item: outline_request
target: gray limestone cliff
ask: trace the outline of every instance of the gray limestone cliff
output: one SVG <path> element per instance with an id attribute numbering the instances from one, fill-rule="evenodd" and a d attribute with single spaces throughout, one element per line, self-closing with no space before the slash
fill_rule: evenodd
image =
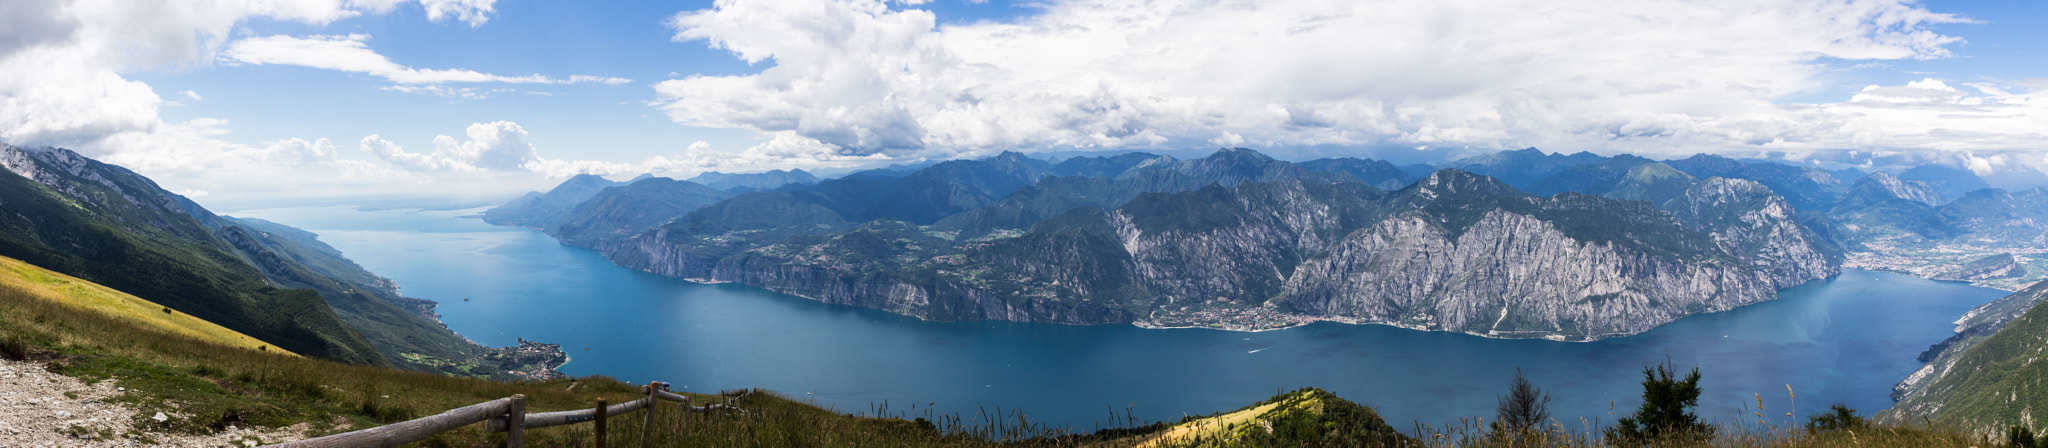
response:
<path id="1" fill-rule="evenodd" d="M 1634 334 L 1691 314 L 1722 311 L 1775 298 L 1775 290 L 1836 274 L 1841 257 L 1799 223 L 1784 200 L 1755 182 L 1714 178 L 1699 183 L 1662 205 L 1572 193 L 1546 198 L 1528 195 L 1486 176 L 1447 169 L 1392 193 L 1359 183 L 1294 180 L 1209 187 L 1182 193 L 1146 193 L 1111 211 L 1084 207 L 1037 224 L 1028 232 L 959 238 L 900 221 L 878 220 L 828 235 L 715 228 L 684 219 L 623 241 L 606 250 L 615 263 L 663 275 L 749 284 L 825 302 L 875 308 L 931 320 L 1002 320 L 1082 324 L 1119 323 L 1247 329 L 1282 327 L 1320 320 L 1386 324 L 1500 337 L 1588 340 Z"/>

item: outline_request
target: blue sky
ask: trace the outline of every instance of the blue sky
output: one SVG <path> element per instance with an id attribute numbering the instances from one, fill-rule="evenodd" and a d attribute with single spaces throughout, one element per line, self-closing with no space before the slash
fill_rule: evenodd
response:
<path id="1" fill-rule="evenodd" d="M 543 187 L 580 171 L 619 177 L 796 168 L 830 171 L 924 159 L 981 156 L 1001 151 L 1188 150 L 1242 145 L 1284 156 L 1345 155 L 1427 158 L 1520 147 L 1675 157 L 1701 152 L 1854 163 L 1877 156 L 1962 165 L 1987 171 L 2048 168 L 2048 38 L 2048 7 L 2041 2 L 1845 0 L 1611 3 L 1598 1 L 1144 2 L 1113 0 L 1030 2 L 803 0 L 704 2 L 542 2 L 519 0 L 289 0 L 196 6 L 178 1 L 24 0 L 1 11 L 0 69 L 38 73 L 0 82 L 0 98 L 15 110 L 0 113 L 0 142 L 69 147 L 137 170 L 203 201 L 373 195 L 499 195 Z"/>

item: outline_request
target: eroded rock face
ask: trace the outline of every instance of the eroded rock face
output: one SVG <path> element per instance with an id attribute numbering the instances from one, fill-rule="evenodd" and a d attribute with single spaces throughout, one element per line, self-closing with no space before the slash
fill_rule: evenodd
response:
<path id="1" fill-rule="evenodd" d="M 1159 326 L 1197 325 L 1239 329 L 1271 328 L 1321 320 L 1387 324 L 1498 337 L 1588 340 L 1634 334 L 1691 314 L 1721 311 L 1774 298 L 1776 290 L 1838 273 L 1841 257 L 1797 220 L 1787 202 L 1751 180 L 1708 179 L 1662 205 L 1570 193 L 1548 198 L 1530 196 L 1486 176 L 1447 169 L 1393 193 L 1358 184 L 1294 180 L 1141 196 L 1114 210 L 1076 209 L 1021 234 L 954 241 L 907 223 L 872 222 L 842 233 L 791 237 L 778 243 L 731 243 L 745 234 L 684 235 L 674 226 L 639 235 L 610 251 L 613 261 L 667 276 L 743 283 L 832 303 L 876 308 L 932 320 L 1002 320 L 1086 324 L 1127 322 Z"/>
<path id="2" fill-rule="evenodd" d="M 1800 222 L 1791 206 L 1782 198 L 1763 185 L 1754 181 L 1716 177 L 1700 182 L 1662 207 L 1694 229 L 1711 235 L 1722 250 L 1758 268 L 1773 289 L 1783 289 L 1839 274 L 1842 254 Z"/>
<path id="3" fill-rule="evenodd" d="M 1721 311 L 1774 298 L 1774 290 L 1748 266 L 1714 263 L 1692 264 L 1650 255 L 1614 244 L 1577 241 L 1535 217 L 1494 210 L 1456 236 L 1419 214 L 1404 214 L 1348 237 L 1331 248 L 1328 256 L 1304 264 L 1288 282 L 1279 302 L 1300 313 L 1500 337 L 1553 337 L 1571 340 L 1590 340 L 1637 333 L 1694 313 Z"/>

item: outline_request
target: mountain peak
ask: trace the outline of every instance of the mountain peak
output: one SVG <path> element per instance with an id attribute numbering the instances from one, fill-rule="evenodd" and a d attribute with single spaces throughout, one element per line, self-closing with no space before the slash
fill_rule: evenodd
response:
<path id="1" fill-rule="evenodd" d="M 1478 194 L 1494 196 L 1522 196 L 1526 194 L 1495 178 L 1455 168 L 1438 170 L 1410 187 L 1416 193 L 1433 199 L 1439 197 Z"/>
<path id="2" fill-rule="evenodd" d="M 1941 202 L 1939 196 L 1932 187 L 1923 182 L 1903 180 L 1891 174 L 1881 171 L 1872 174 L 1857 182 L 1856 186 L 1851 190 L 1879 191 L 1892 197 L 1937 207 Z"/>
<path id="3" fill-rule="evenodd" d="M 592 194 L 596 191 L 617 184 L 596 174 L 578 174 L 563 182 L 550 191 L 550 193 L 562 192 L 575 196 L 585 196 L 586 192 Z"/>
<path id="4" fill-rule="evenodd" d="M 989 160 L 1009 161 L 1013 162 L 1030 158 L 1027 155 L 1020 152 L 1007 150 L 989 158 Z"/>
<path id="5" fill-rule="evenodd" d="M 1231 159 L 1242 160 L 1246 159 L 1266 161 L 1274 159 L 1258 151 L 1245 148 L 1222 148 L 1204 159 L 1216 160 Z"/>

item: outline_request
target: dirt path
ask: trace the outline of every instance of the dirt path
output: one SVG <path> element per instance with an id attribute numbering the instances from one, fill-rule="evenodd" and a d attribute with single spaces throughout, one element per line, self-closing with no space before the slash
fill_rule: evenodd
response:
<path id="1" fill-rule="evenodd" d="M 217 434 L 204 436 L 155 433 L 135 433 L 131 427 L 135 412 L 105 400 L 122 394 L 123 389 L 113 380 L 88 385 L 77 379 L 48 372 L 41 363 L 0 360 L 0 448 L 169 446 L 176 447 L 244 447 L 299 439 L 308 426 L 304 424 L 268 431 L 259 431 L 254 428 L 230 428 Z"/>

